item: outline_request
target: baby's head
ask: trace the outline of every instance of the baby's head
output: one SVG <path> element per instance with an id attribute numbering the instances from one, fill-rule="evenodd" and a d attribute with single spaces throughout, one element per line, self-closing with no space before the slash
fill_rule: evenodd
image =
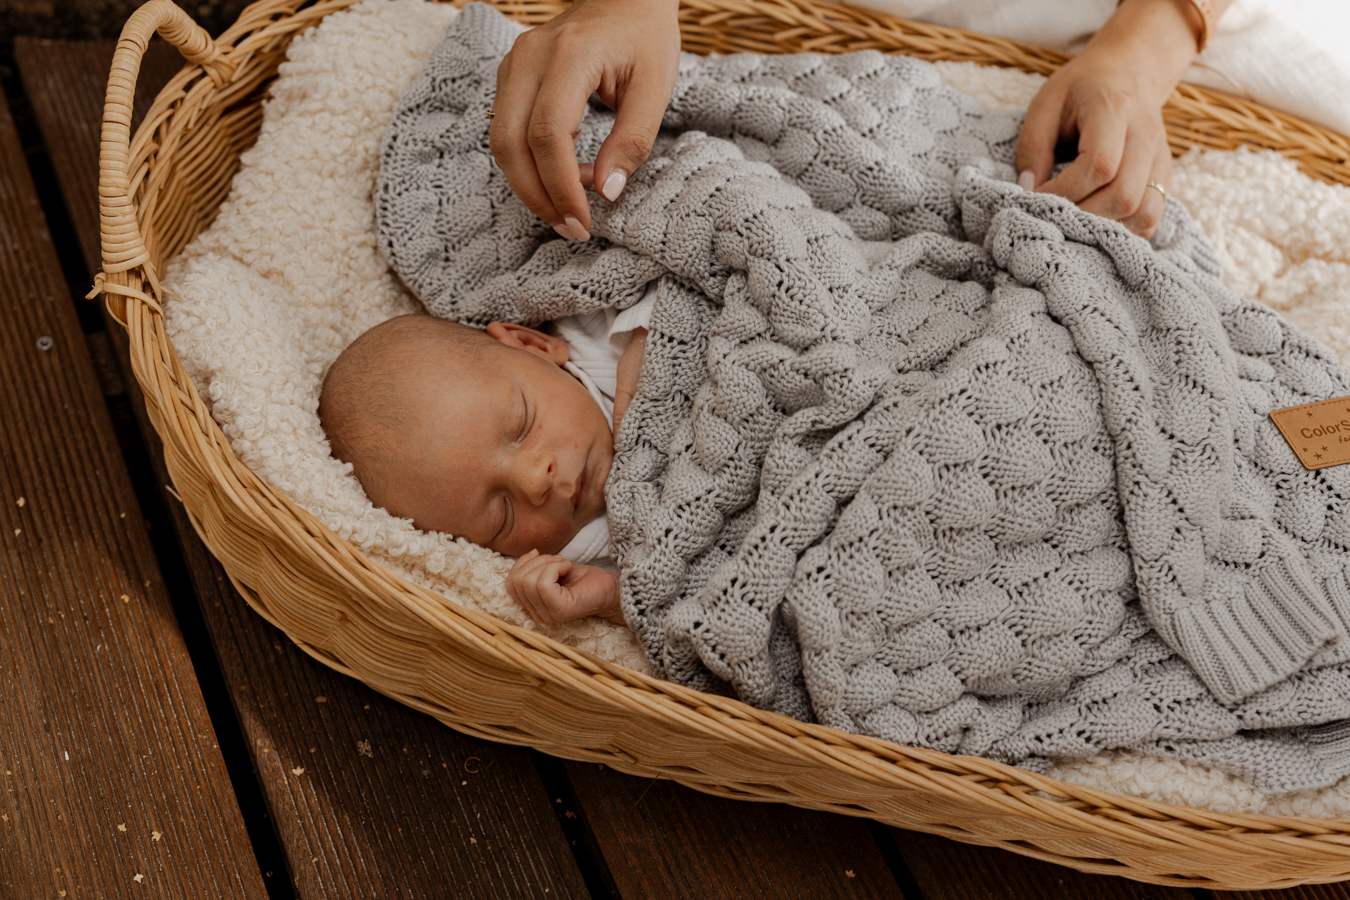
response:
<path id="1" fill-rule="evenodd" d="M 612 438 L 605 416 L 583 385 L 562 368 L 570 352 L 565 340 L 526 327 L 495 322 L 482 331 L 421 313 L 392 318 L 365 332 L 340 354 L 326 373 L 318 413 L 335 457 L 350 463 L 371 501 L 423 530 L 452 533 L 511 557 L 533 550 L 556 554 L 587 523 L 604 512 L 603 489 L 613 457 Z"/>

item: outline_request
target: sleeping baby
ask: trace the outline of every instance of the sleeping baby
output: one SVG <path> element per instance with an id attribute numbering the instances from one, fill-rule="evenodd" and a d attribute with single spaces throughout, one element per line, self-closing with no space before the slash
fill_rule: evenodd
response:
<path id="1" fill-rule="evenodd" d="M 636 388 L 653 297 L 651 292 L 626 310 L 608 309 L 558 320 L 548 332 L 498 321 L 481 330 L 422 313 L 392 318 L 366 331 L 341 353 L 328 370 L 321 389 L 319 416 L 335 457 L 349 463 L 371 501 L 425 531 L 447 532 L 517 559 L 507 579 L 507 591 L 536 621 L 551 624 L 595 615 L 623 624 L 606 520 L 604 490 L 613 457 L 613 435 Z"/>

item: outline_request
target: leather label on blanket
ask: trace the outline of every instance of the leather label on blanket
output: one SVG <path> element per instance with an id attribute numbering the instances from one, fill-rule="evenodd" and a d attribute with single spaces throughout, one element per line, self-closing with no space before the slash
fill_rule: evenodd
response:
<path id="1" fill-rule="evenodd" d="M 1314 470 L 1350 462 L 1350 395 L 1270 411 L 1269 416 L 1306 470 Z"/>

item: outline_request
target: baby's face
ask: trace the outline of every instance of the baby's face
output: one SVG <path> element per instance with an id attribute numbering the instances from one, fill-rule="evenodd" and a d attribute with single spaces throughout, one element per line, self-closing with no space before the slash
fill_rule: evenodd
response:
<path id="1" fill-rule="evenodd" d="M 566 341 L 522 326 L 493 323 L 486 332 L 497 341 L 466 361 L 449 363 L 441 377 L 424 378 L 418 416 L 409 439 L 419 441 L 420 472 L 409 479 L 398 513 L 412 518 L 419 529 L 450 532 L 509 556 L 519 556 L 533 549 L 552 554 L 562 549 L 583 526 L 604 512 L 604 488 L 613 456 L 612 436 L 602 410 L 582 385 L 561 366 L 569 358 Z"/>

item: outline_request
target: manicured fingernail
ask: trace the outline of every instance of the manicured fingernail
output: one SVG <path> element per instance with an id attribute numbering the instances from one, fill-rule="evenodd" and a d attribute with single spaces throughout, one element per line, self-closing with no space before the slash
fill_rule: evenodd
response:
<path id="1" fill-rule="evenodd" d="M 1035 189 L 1035 174 L 1031 169 L 1021 170 L 1021 172 L 1018 177 L 1018 185 L 1024 189 L 1029 191 Z"/>
<path id="2" fill-rule="evenodd" d="M 562 224 L 553 226 L 555 231 L 564 238 L 576 241 L 588 241 L 590 236 L 588 232 L 575 217 L 567 216 Z"/>
<path id="3" fill-rule="evenodd" d="M 616 200 L 626 185 L 627 175 L 622 169 L 614 169 L 605 180 L 602 186 L 601 193 L 608 200 L 612 202 Z"/>

